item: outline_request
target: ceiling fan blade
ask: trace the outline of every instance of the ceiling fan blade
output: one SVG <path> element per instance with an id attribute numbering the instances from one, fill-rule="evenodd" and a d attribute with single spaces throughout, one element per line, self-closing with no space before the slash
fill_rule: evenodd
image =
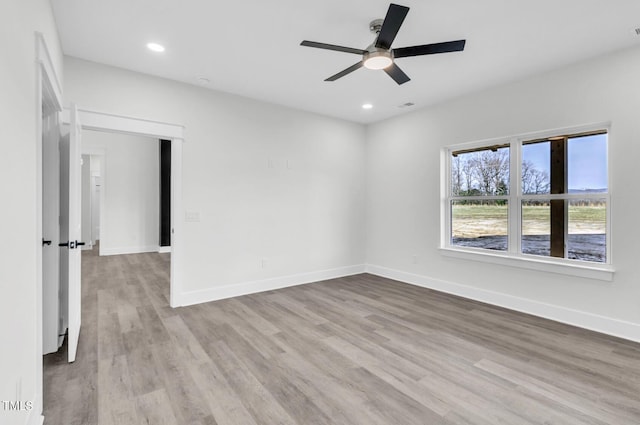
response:
<path id="1" fill-rule="evenodd" d="M 399 85 L 403 84 L 411 80 L 410 79 L 395 63 L 392 64 L 383 70 Z"/>
<path id="2" fill-rule="evenodd" d="M 380 31 L 377 38 L 375 46 L 376 48 L 389 49 L 395 38 L 409 10 L 408 7 L 391 3 L 389 7 L 387 14 L 384 20 Z"/>
<path id="3" fill-rule="evenodd" d="M 447 42 L 407 47 L 393 49 L 393 57 L 398 58 L 416 56 L 434 54 L 463 51 L 465 46 L 466 40 L 459 40 Z"/>
<path id="4" fill-rule="evenodd" d="M 316 42 L 304 40 L 300 45 L 302 46 L 311 47 L 330 50 L 356 54 L 362 55 L 367 52 L 365 50 L 347 47 Z"/>
<path id="5" fill-rule="evenodd" d="M 350 73 L 362 67 L 363 65 L 363 61 L 361 61 L 332 76 L 324 80 L 327 81 L 334 81 L 345 76 Z"/>

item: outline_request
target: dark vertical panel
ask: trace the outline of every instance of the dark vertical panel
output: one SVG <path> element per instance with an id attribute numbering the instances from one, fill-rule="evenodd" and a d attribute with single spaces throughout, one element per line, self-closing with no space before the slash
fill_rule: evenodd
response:
<path id="1" fill-rule="evenodd" d="M 171 246 L 171 140 L 160 140 L 160 246 Z"/>
<path id="2" fill-rule="evenodd" d="M 550 160 L 550 194 L 562 194 L 566 193 L 566 148 L 567 142 L 565 137 L 561 139 L 550 140 L 550 147 L 551 151 Z M 566 206 L 567 204 L 565 200 L 552 200 L 550 207 L 550 228 L 550 256 L 563 258 L 565 253 L 565 228 Z"/>

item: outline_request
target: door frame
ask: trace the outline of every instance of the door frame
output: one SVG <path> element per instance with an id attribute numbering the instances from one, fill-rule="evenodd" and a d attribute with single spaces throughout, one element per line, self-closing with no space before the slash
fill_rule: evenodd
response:
<path id="1" fill-rule="evenodd" d="M 178 307 L 182 305 L 183 271 L 183 231 L 181 219 L 184 215 L 182 197 L 182 152 L 184 140 L 184 126 L 175 124 L 79 108 L 78 113 L 83 130 L 89 130 L 116 133 L 171 140 L 171 165 L 172 169 L 171 182 L 171 226 L 172 230 L 171 247 L 170 292 L 170 298 L 169 303 L 171 307 Z M 62 124 L 70 124 L 69 110 L 65 108 L 62 114 Z"/>
<path id="2" fill-rule="evenodd" d="M 42 179 L 43 175 L 43 151 L 42 147 L 43 125 L 43 106 L 47 104 L 47 108 L 52 108 L 60 113 L 62 109 L 62 88 L 50 55 L 44 35 L 39 32 L 35 32 L 36 70 L 36 97 L 35 101 L 36 111 L 36 138 L 35 142 L 36 166 L 36 238 L 34 242 L 36 254 L 36 346 L 36 356 L 34 360 L 36 371 L 36 399 L 29 418 L 29 423 L 36 423 L 39 419 L 34 418 L 34 414 L 42 418 L 43 404 L 43 291 L 42 285 L 43 281 L 42 277 L 43 269 L 42 244 L 43 230 L 43 205 L 42 201 L 43 189 Z"/>

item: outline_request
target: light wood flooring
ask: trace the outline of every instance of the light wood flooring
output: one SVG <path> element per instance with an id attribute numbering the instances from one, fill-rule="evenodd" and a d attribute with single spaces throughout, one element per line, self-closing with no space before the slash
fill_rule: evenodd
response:
<path id="1" fill-rule="evenodd" d="M 83 254 L 83 313 L 78 360 L 70 365 L 65 362 L 66 352 L 45 356 L 45 425 L 184 424 L 188 425 L 361 424 L 495 425 L 500 424 L 594 424 L 619 425 L 640 423 L 640 345 L 526 315 L 365 274 L 172 310 L 168 305 L 169 254 L 143 254 L 103 257 L 86 250 Z"/>

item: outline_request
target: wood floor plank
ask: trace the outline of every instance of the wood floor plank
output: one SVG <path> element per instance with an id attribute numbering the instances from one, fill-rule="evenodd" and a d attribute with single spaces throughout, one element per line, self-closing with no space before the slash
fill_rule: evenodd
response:
<path id="1" fill-rule="evenodd" d="M 153 353 L 158 347 L 145 345 L 146 346 L 132 346 L 128 351 L 126 355 L 127 361 L 129 366 L 131 385 L 134 395 L 138 396 L 146 394 L 163 388 L 163 384 L 158 366 L 154 361 Z M 141 339 L 136 332 L 131 338 L 132 342 Z M 130 335 L 135 332 L 129 332 Z"/>
<path id="2" fill-rule="evenodd" d="M 135 413 L 135 406 L 130 402 L 134 395 L 133 394 L 129 375 L 130 374 L 125 354 L 105 359 L 99 362 L 97 383 L 99 388 L 98 407 L 98 416 L 101 424 L 109 425 L 121 422 L 126 418 L 133 423 L 138 422 Z"/>
<path id="3" fill-rule="evenodd" d="M 163 321 L 165 328 L 174 341 L 174 344 L 182 350 L 184 361 L 188 364 L 200 365 L 198 364 L 209 362 L 210 359 L 198 341 L 180 316 L 177 315 L 163 319 Z"/>
<path id="4" fill-rule="evenodd" d="M 44 412 L 46 425 L 136 425 L 140 424 L 233 425 L 287 424 L 292 425 L 397 425 L 414 424 L 445 425 L 553 424 L 572 425 L 637 425 L 640 421 L 640 346 L 635 343 L 368 274 L 363 274 L 175 309 L 168 306 L 170 254 L 152 253 L 99 257 L 96 250 L 83 252 L 82 326 L 76 363 L 66 364 L 66 347 L 44 358 Z"/>
<path id="5" fill-rule="evenodd" d="M 136 398 L 137 417 L 140 425 L 176 425 L 180 424 L 177 419 L 171 407 L 171 402 L 168 396 L 165 389 L 161 389 L 142 395 Z"/>
<path id="6" fill-rule="evenodd" d="M 388 364 L 383 361 L 351 344 L 349 342 L 336 337 L 331 337 L 322 341 L 331 347 L 346 356 L 355 360 L 364 368 L 371 373 L 407 396 L 420 403 L 424 406 L 442 416 L 444 416 L 451 410 L 451 406 L 431 393 L 424 391 L 424 387 L 420 386 L 416 380 L 404 373 L 401 369 Z"/>
<path id="7" fill-rule="evenodd" d="M 489 360 L 484 359 L 475 365 L 477 367 L 508 380 L 516 384 L 520 387 L 525 388 L 551 400 L 581 413 L 599 420 L 603 423 L 610 423 L 613 418 L 615 422 L 622 420 L 628 420 L 631 418 L 624 418 L 626 412 L 617 410 L 605 410 L 602 406 L 597 403 L 591 404 L 585 404 L 581 398 L 572 393 L 526 375 L 516 370 L 510 369 Z"/>
<path id="8" fill-rule="evenodd" d="M 157 369 L 162 379 L 163 384 L 162 388 L 166 391 L 168 397 L 173 411 L 179 423 L 197 424 L 204 422 L 205 418 L 211 415 L 208 405 L 202 396 L 191 376 L 188 365 L 185 363 L 181 348 L 170 342 L 156 344 L 153 353 L 153 358 L 157 366 Z"/>
<path id="9" fill-rule="evenodd" d="M 242 403 L 239 398 L 222 373 L 213 361 L 197 364 L 189 364 L 190 373 L 195 383 L 209 407 L 213 417 L 218 425 L 233 425 L 238 424 L 257 425 L 254 419 Z"/>
<path id="10" fill-rule="evenodd" d="M 246 408 L 251 414 L 256 423 L 265 425 L 272 424 L 292 425 L 297 423 L 285 410 L 272 395 L 237 357 L 227 345 L 224 340 L 210 345 L 209 353 L 215 363 L 221 365 L 221 369 L 227 380 Z"/>

